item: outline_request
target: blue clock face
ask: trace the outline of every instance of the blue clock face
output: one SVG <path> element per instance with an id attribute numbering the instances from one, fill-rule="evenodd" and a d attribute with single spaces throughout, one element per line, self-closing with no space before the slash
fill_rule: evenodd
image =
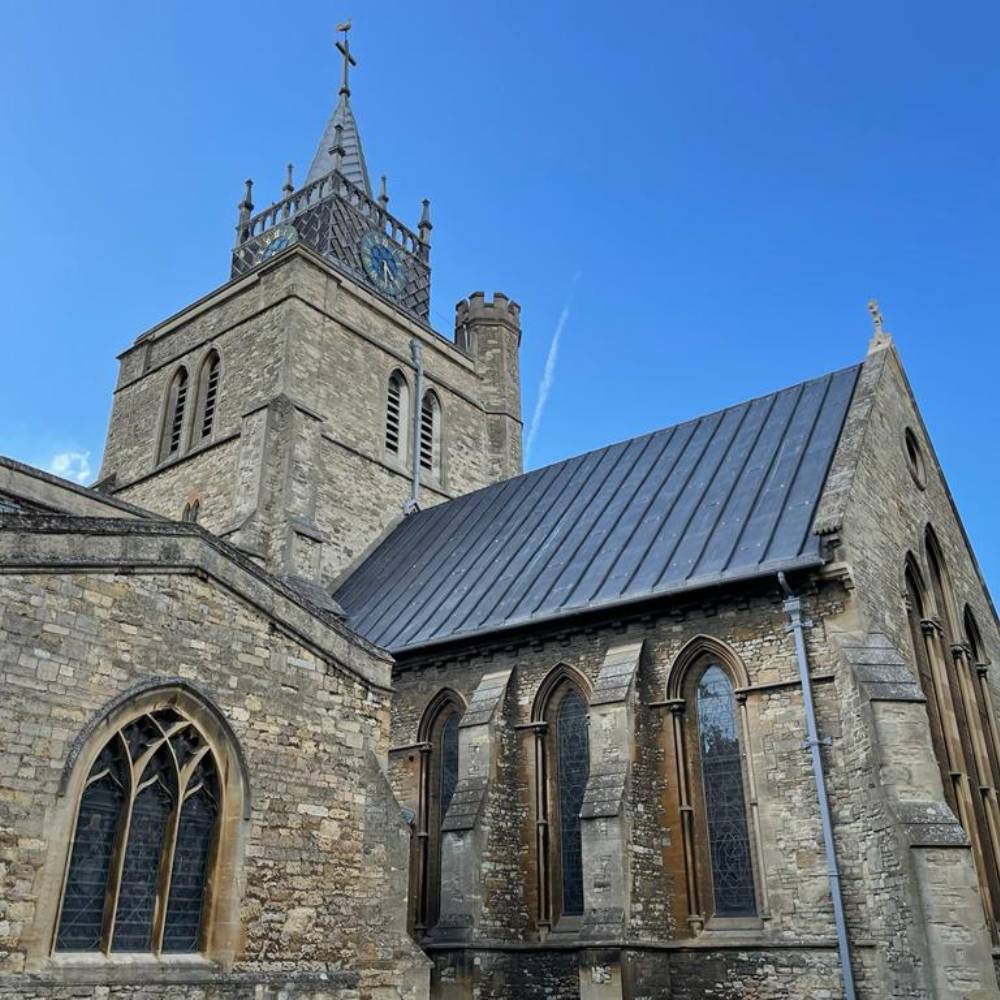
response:
<path id="1" fill-rule="evenodd" d="M 371 232 L 365 234 L 361 241 L 361 257 L 365 272 L 371 282 L 383 292 L 395 297 L 405 288 L 407 277 L 405 263 L 401 254 L 390 239 L 382 234 Z"/>
<path id="2" fill-rule="evenodd" d="M 258 262 L 269 259 L 298 240 L 298 234 L 294 226 L 286 223 L 274 227 L 262 237 L 258 251 Z"/>

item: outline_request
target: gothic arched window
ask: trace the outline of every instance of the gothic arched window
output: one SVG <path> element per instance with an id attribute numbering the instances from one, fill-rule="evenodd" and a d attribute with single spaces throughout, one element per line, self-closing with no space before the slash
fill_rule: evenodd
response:
<path id="1" fill-rule="evenodd" d="M 174 375 L 169 385 L 164 415 L 164 425 L 161 437 L 160 461 L 180 454 L 188 389 L 188 373 L 186 368 L 181 366 Z"/>
<path id="2" fill-rule="evenodd" d="M 436 393 L 431 389 L 424 394 L 421 404 L 419 454 L 419 459 L 422 469 L 435 478 L 440 477 L 441 447 L 441 407 Z"/>
<path id="3" fill-rule="evenodd" d="M 197 416 L 195 433 L 199 442 L 207 440 L 212 436 L 220 386 L 221 370 L 221 360 L 217 351 L 212 350 L 203 362 L 199 378 Z"/>
<path id="4" fill-rule="evenodd" d="M 421 757 L 416 860 L 417 882 L 415 900 L 415 930 L 427 931 L 437 923 L 440 913 L 442 838 L 442 826 L 456 788 L 459 774 L 459 726 L 464 709 L 457 695 L 450 691 L 442 691 L 433 699 L 426 712 L 420 728 Z"/>
<path id="5" fill-rule="evenodd" d="M 389 377 L 387 389 L 384 441 L 386 453 L 400 461 L 405 461 L 407 450 L 409 415 L 408 396 L 408 386 L 402 373 L 397 368 Z"/>
<path id="6" fill-rule="evenodd" d="M 219 763 L 200 726 L 177 707 L 161 701 L 125 721 L 99 749 L 86 776 L 79 801 L 55 937 L 55 951 L 185 953 L 204 950 L 205 917 L 222 811 L 222 787 Z"/>
<path id="7" fill-rule="evenodd" d="M 589 710 L 582 683 L 569 668 L 557 667 L 543 683 L 536 699 L 535 713 L 538 856 L 539 924 L 553 926 L 564 918 L 582 917 L 585 904 L 582 853 L 581 811 L 590 771 Z"/>
<path id="8" fill-rule="evenodd" d="M 916 567 L 908 567 L 907 583 L 910 601 L 911 628 L 919 627 L 919 635 L 914 635 L 914 648 L 922 685 L 927 698 L 932 734 L 948 800 L 971 841 L 984 907 L 995 944 L 1000 940 L 1000 778 L 997 768 L 995 732 L 988 718 L 989 692 L 984 705 L 969 647 L 960 634 L 954 595 L 941 548 L 931 527 L 924 532 L 928 586 L 914 596 Z M 935 720 L 941 732 L 935 733 Z"/>
<path id="9" fill-rule="evenodd" d="M 712 662 L 703 671 L 696 687 L 696 703 L 699 759 L 704 803 L 704 823 L 706 828 L 715 916 L 738 917 L 756 915 L 756 906 L 738 721 L 732 683 L 720 666 Z"/>
<path id="10" fill-rule="evenodd" d="M 673 711 L 674 749 L 677 771 L 677 795 L 689 923 L 696 931 L 710 920 L 756 917 L 761 910 L 754 851 L 760 849 L 756 815 L 752 806 L 753 773 L 744 747 L 747 713 L 745 699 L 737 697 L 737 688 L 750 684 L 744 667 L 722 644 L 707 637 L 691 643 L 671 669 L 667 700 Z"/>

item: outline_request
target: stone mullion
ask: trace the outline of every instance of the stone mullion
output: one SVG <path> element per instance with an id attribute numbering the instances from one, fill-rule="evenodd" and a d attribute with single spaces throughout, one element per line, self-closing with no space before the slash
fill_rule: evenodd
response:
<path id="1" fill-rule="evenodd" d="M 957 723 L 951 687 L 945 667 L 945 657 L 942 645 L 940 622 L 924 618 L 921 623 L 931 667 L 942 710 L 942 722 L 948 747 L 949 764 L 960 814 L 959 819 L 971 843 L 977 871 L 985 875 L 985 858 L 971 793 L 969 764 L 966 760 Z M 992 908 L 984 878 L 979 878 L 979 888 L 985 912 L 991 919 Z"/>
<path id="2" fill-rule="evenodd" d="M 986 713 L 995 760 L 1000 761 L 1000 729 L 998 725 L 988 677 L 988 668 L 986 664 L 976 663 L 975 668 L 979 691 Z"/>
<path id="3" fill-rule="evenodd" d="M 734 694 L 739 707 L 740 723 L 742 731 L 741 747 L 747 778 L 747 794 L 749 803 L 756 858 L 755 872 L 760 876 L 755 879 L 759 893 L 759 905 L 758 912 L 761 917 L 769 916 L 768 888 L 763 863 L 763 840 L 761 830 L 756 779 L 752 754 L 750 750 L 750 729 L 747 702 L 747 693 L 744 691 Z"/>
<path id="4" fill-rule="evenodd" d="M 552 924 L 549 846 L 550 842 L 549 819 L 549 804 L 547 754 L 547 727 L 543 724 L 534 728 L 536 811 L 537 894 L 538 898 L 538 921 L 539 929 L 550 928 Z"/>
<path id="5" fill-rule="evenodd" d="M 418 803 L 417 812 L 418 824 L 416 836 L 417 840 L 417 879 L 416 908 L 414 924 L 415 931 L 420 932 L 426 930 L 427 922 L 429 862 L 429 852 L 430 764 L 431 745 L 426 743 L 420 746 L 420 760 L 418 790 Z"/>
<path id="6" fill-rule="evenodd" d="M 696 862 L 694 819 L 690 796 L 684 726 L 685 714 L 685 704 L 682 699 L 670 703 L 673 721 L 674 748 L 677 770 L 678 792 L 684 860 L 688 915 L 687 921 L 693 932 L 698 933 L 704 928 L 704 919 L 701 913 Z"/>
<path id="7" fill-rule="evenodd" d="M 997 792 L 975 691 L 971 676 L 971 666 L 965 647 L 958 644 L 951 647 L 962 698 L 966 707 L 966 718 L 976 759 L 976 769 L 980 794 L 987 823 L 992 861 L 995 875 L 1000 878 L 1000 811 L 997 800 Z M 987 878 L 986 887 L 990 897 L 991 932 L 996 939 L 995 905 L 998 901 L 992 898 L 995 887 Z"/>

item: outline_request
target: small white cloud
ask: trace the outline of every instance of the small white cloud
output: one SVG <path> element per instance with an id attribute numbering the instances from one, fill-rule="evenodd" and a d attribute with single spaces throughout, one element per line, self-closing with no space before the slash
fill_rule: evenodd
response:
<path id="1" fill-rule="evenodd" d="M 50 461 L 46 471 L 81 484 L 85 483 L 92 478 L 92 470 L 90 462 L 90 451 L 68 451 L 55 454 Z"/>

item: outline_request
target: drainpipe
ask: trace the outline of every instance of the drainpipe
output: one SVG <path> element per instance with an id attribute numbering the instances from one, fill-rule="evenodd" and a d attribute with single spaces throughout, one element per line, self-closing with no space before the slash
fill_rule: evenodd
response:
<path id="1" fill-rule="evenodd" d="M 855 990 L 844 908 L 823 764 L 820 749 L 822 742 L 818 733 L 803 629 L 813 624 L 803 620 L 801 600 L 791 589 L 783 572 L 778 572 L 778 580 L 786 596 L 783 607 L 789 617 L 790 624 L 785 629 L 793 635 L 806 715 L 807 733 L 806 743 L 810 748 L 814 778 L 816 784 L 829 882 L 833 905 L 839 956 L 843 981 L 845 1000 L 855 1000 Z"/>
<path id="2" fill-rule="evenodd" d="M 412 483 L 410 496 L 403 506 L 404 515 L 419 512 L 420 478 L 420 446 L 421 412 L 423 388 L 423 379 L 422 344 L 415 338 L 410 340 L 410 346 L 415 372 L 414 399 L 412 429 L 413 454 Z"/>

